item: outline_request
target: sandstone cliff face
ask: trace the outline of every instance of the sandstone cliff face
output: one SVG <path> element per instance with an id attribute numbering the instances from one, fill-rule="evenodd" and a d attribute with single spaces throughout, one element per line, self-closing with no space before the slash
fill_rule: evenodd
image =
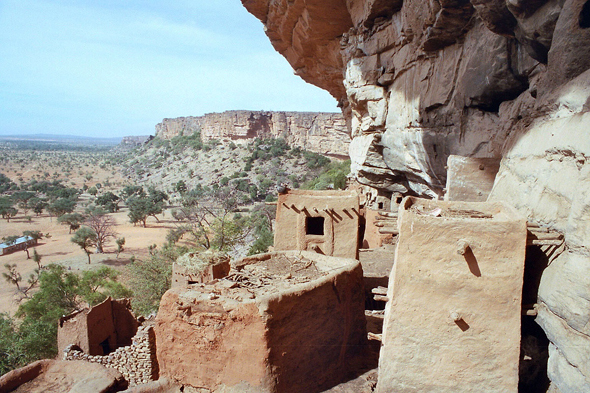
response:
<path id="1" fill-rule="evenodd" d="M 197 117 L 183 117 L 172 119 L 164 119 L 162 123 L 156 124 L 156 136 L 165 139 L 169 139 L 179 135 L 188 135 L 200 129 L 203 140 L 217 139 L 238 141 L 262 137 L 284 138 L 292 146 L 298 146 L 304 149 L 319 153 L 341 157 L 347 157 L 350 138 L 344 118 L 340 113 L 276 112 L 234 111 L 227 111 L 222 113 L 213 113 Z"/>
<path id="2" fill-rule="evenodd" d="M 540 310 L 537 320 L 550 340 L 549 376 L 555 389 L 565 392 L 590 391 L 590 369 L 587 361 L 590 357 L 590 217 L 590 117 L 589 110 L 590 84 L 590 4 L 583 0 L 392 0 L 241 0 L 245 7 L 265 24 L 267 34 L 275 48 L 291 63 L 297 74 L 307 81 L 328 90 L 340 103 L 351 130 L 350 154 L 353 172 L 360 182 L 388 191 L 437 198 L 444 193 L 447 159 L 450 154 L 479 158 L 502 158 L 501 167 L 489 199 L 510 202 L 530 220 L 565 234 L 566 248 L 544 271 L 539 291 Z"/>
<path id="3" fill-rule="evenodd" d="M 124 148 L 131 148 L 136 147 L 141 145 L 149 140 L 151 136 L 145 135 L 143 136 L 129 136 L 123 137 L 120 143 L 120 146 Z"/>

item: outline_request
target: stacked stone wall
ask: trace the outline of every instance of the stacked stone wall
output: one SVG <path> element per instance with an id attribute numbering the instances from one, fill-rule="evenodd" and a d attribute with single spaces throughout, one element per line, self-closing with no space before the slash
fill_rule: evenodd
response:
<path id="1" fill-rule="evenodd" d="M 156 358 L 156 352 L 155 337 L 152 323 L 146 323 L 138 328 L 137 334 L 133 337 L 131 345 L 117 348 L 115 351 L 103 356 L 95 356 L 89 355 L 80 350 L 74 345 L 67 346 L 63 354 L 63 360 L 83 360 L 92 363 L 99 363 L 106 367 L 115 369 L 122 373 L 124 377 L 128 382 L 130 386 L 140 385 L 158 379 L 158 364 Z"/>

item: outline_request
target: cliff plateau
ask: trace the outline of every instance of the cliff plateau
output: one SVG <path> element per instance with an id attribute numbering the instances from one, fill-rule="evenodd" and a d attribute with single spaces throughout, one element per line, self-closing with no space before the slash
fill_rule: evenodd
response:
<path id="1" fill-rule="evenodd" d="M 222 113 L 212 113 L 196 117 L 183 117 L 171 119 L 165 119 L 160 123 L 156 125 L 156 136 L 163 139 L 170 139 L 176 136 L 191 134 L 196 131 L 200 131 L 202 139 L 206 141 L 213 139 L 238 141 L 247 141 L 258 137 L 263 138 L 284 138 L 290 146 L 295 146 L 318 153 L 343 158 L 348 156 L 348 148 L 350 141 L 349 133 L 343 116 L 337 113 L 287 112 L 253 111 L 227 111 Z"/>
<path id="2" fill-rule="evenodd" d="M 386 192 L 437 198 L 444 194 L 448 155 L 501 159 L 501 166 L 489 199 L 510 202 L 531 221 L 565 235 L 565 249 L 548 256 L 538 290 L 538 322 L 550 340 L 548 370 L 552 392 L 590 392 L 590 262 L 590 1 L 583 0 L 242 0 L 243 5 L 264 24 L 266 33 L 276 50 L 284 56 L 303 79 L 329 91 L 339 102 L 351 132 L 350 154 L 352 170 L 358 181 Z"/>

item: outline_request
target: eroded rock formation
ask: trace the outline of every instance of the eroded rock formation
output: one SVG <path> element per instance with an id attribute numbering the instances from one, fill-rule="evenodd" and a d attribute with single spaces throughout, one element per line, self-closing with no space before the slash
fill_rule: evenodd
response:
<path id="1" fill-rule="evenodd" d="M 590 150 L 588 100 L 590 92 L 590 4 L 583 0 L 428 0 L 241 0 L 245 7 L 263 22 L 273 46 L 284 56 L 303 79 L 327 90 L 338 100 L 351 130 L 350 154 L 353 172 L 359 181 L 384 191 L 438 198 L 444 193 L 447 159 L 450 154 L 478 158 L 500 158 L 501 165 L 490 199 L 508 201 L 531 221 L 565 234 L 566 250 L 550 257 L 540 283 L 538 321 L 550 340 L 549 376 L 556 392 L 590 391 L 590 369 L 587 361 L 590 357 L 590 211 Z"/>
<path id="2" fill-rule="evenodd" d="M 243 111 L 228 111 L 221 113 L 212 113 L 196 117 L 183 117 L 171 119 L 165 119 L 160 123 L 156 125 L 156 136 L 166 140 L 181 135 L 188 135 L 200 130 L 201 136 L 205 141 L 213 139 L 239 141 L 246 141 L 257 137 L 266 138 L 270 137 L 283 138 L 292 146 L 297 146 L 317 153 L 341 157 L 347 157 L 350 139 L 344 118 L 341 114 L 336 113 Z"/>

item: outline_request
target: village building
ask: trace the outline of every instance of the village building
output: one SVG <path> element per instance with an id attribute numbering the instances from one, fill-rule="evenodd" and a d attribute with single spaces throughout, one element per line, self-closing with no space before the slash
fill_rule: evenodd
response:
<path id="1" fill-rule="evenodd" d="M 361 215 L 359 208 L 359 197 L 357 191 L 324 190 L 320 191 L 306 190 L 288 190 L 278 194 L 274 250 L 303 250 L 314 251 L 324 255 L 351 258 L 358 258 L 358 238 Z"/>
<path id="2" fill-rule="evenodd" d="M 84 309 L 63 317 L 59 321 L 57 339 L 59 352 L 63 352 L 68 346 L 75 346 L 88 355 L 106 355 L 120 347 L 130 345 L 133 337 L 137 332 L 139 324 L 132 312 L 129 299 L 122 299 L 114 300 L 109 297 L 101 303 L 93 307 Z"/>
<path id="3" fill-rule="evenodd" d="M 351 258 L 332 257 L 306 251 L 277 251 L 243 258 L 233 263 L 231 272 L 227 277 L 207 283 L 171 288 L 162 298 L 155 325 L 156 345 L 160 376 L 209 391 L 255 392 L 264 393 L 281 392 L 285 393 L 320 392 L 343 382 L 349 374 L 349 361 L 365 347 L 367 337 L 364 310 L 363 272 L 359 261 Z"/>
<path id="4" fill-rule="evenodd" d="M 12 243 L 6 244 L 8 243 L 0 243 L 0 255 L 5 255 L 16 251 L 25 250 L 30 247 L 37 245 L 37 239 L 30 236 L 24 236 L 18 238 Z"/>
<path id="5" fill-rule="evenodd" d="M 451 201 L 484 202 L 486 201 L 493 187 L 495 179 L 500 167 L 500 159 L 496 158 L 477 158 L 454 155 L 449 155 L 447 162 L 447 176 L 444 200 Z"/>
<path id="6" fill-rule="evenodd" d="M 399 237 L 395 255 L 395 264 L 391 273 L 388 287 L 379 364 L 379 377 L 377 392 L 403 391 L 440 392 L 514 392 L 518 391 L 521 330 L 521 306 L 527 232 L 527 221 L 514 209 L 502 203 L 474 202 L 447 202 L 408 197 L 401 202 L 399 216 Z"/>
<path id="7" fill-rule="evenodd" d="M 375 188 L 357 183 L 351 187 L 359 192 L 362 218 L 360 222 L 359 231 L 360 242 L 359 247 L 362 249 L 375 249 L 394 242 L 394 237 L 397 233 L 397 214 L 398 206 L 402 199 L 401 194 L 379 190 Z"/>

